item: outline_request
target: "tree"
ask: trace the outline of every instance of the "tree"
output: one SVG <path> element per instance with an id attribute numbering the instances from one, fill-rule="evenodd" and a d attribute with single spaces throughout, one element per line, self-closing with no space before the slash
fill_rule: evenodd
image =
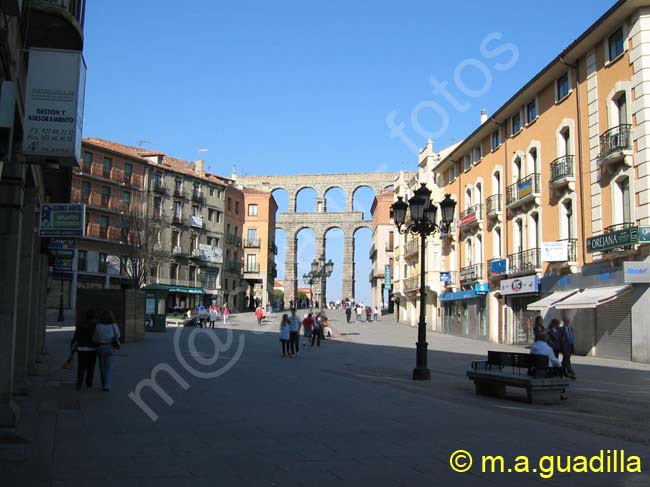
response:
<path id="1" fill-rule="evenodd" d="M 284 297 L 284 293 L 282 290 L 278 289 L 274 289 L 273 294 L 274 294 L 274 298 L 278 301 L 282 300 Z"/>
<path id="2" fill-rule="evenodd" d="M 162 250 L 159 239 L 161 224 L 147 217 L 146 206 L 140 201 L 131 201 L 130 205 L 124 207 L 120 218 L 123 248 L 125 249 L 125 263 L 124 267 L 134 289 L 139 289 L 145 285 L 148 273 L 152 268 L 157 267 L 159 263 L 168 260 L 168 254 Z"/>

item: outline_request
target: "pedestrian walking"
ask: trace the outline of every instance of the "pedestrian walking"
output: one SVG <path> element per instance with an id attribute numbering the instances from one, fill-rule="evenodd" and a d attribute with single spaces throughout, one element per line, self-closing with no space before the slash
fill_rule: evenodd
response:
<path id="1" fill-rule="evenodd" d="M 371 322 L 373 321 L 372 316 L 373 311 L 370 305 L 369 305 L 365 307 L 366 316 L 366 320 L 367 322 Z"/>
<path id="2" fill-rule="evenodd" d="M 209 321 L 211 330 L 212 329 L 214 329 L 215 325 L 215 323 L 218 317 L 217 312 L 214 306 L 210 309 L 208 316 Z"/>
<path id="3" fill-rule="evenodd" d="M 262 321 L 264 314 L 264 312 L 261 306 L 257 306 L 256 310 L 255 311 L 255 315 L 257 319 L 257 323 L 259 327 L 262 323 Z"/>
<path id="4" fill-rule="evenodd" d="M 304 335 L 303 338 L 303 346 L 306 346 L 306 342 L 311 340 L 312 333 L 312 329 L 314 321 L 312 315 L 312 313 L 308 313 L 304 319 L 303 322 Z"/>
<path id="5" fill-rule="evenodd" d="M 350 323 L 352 310 L 352 307 L 350 302 L 349 299 L 346 299 L 345 302 L 345 311 L 346 319 L 347 323 Z"/>
<path id="6" fill-rule="evenodd" d="M 287 356 L 292 357 L 289 343 L 290 339 L 290 323 L 289 316 L 285 313 L 282 317 L 280 325 L 280 340 L 282 348 L 282 356 L 283 358 Z"/>
<path id="7" fill-rule="evenodd" d="M 378 306 L 375 306 L 374 309 L 374 315 L 373 317 L 375 322 L 379 321 L 378 320 L 379 313 L 379 309 Z"/>
<path id="8" fill-rule="evenodd" d="M 104 391 L 109 392 L 112 386 L 113 366 L 113 349 L 120 349 L 120 333 L 114 317 L 111 311 L 103 310 L 99 317 L 99 321 L 96 325 L 93 340 L 97 345 L 97 353 L 99 360 L 100 372 L 102 380 L 102 386 Z"/>
<path id="9" fill-rule="evenodd" d="M 222 312 L 224 325 L 227 325 L 230 312 L 230 311 L 227 304 L 224 304 Z"/>
<path id="10" fill-rule="evenodd" d="M 555 354 L 556 358 L 558 358 L 561 350 L 561 334 L 562 332 L 559 326 L 561 322 L 557 319 L 552 319 L 549 325 L 548 334 L 549 342 Z"/>
<path id="11" fill-rule="evenodd" d="M 273 308 L 272 304 L 268 303 L 266 309 L 267 307 L 267 317 L 270 321 L 272 318 L 272 314 Z"/>
<path id="12" fill-rule="evenodd" d="M 300 332 L 301 322 L 300 317 L 296 316 L 296 312 L 295 308 L 291 308 L 290 327 L 290 349 L 292 354 L 296 355 L 299 351 L 299 336 Z"/>
<path id="13" fill-rule="evenodd" d="M 313 347 L 316 341 L 318 348 L 320 345 L 321 336 L 322 330 L 322 323 L 320 313 L 318 313 L 315 318 L 313 322 L 312 331 L 311 346 Z"/>
<path id="14" fill-rule="evenodd" d="M 75 332 L 71 341 L 71 357 L 76 350 L 77 356 L 77 373 L 76 390 L 81 389 L 82 383 L 85 381 L 87 388 L 92 388 L 95 366 L 97 359 L 97 349 L 93 339 L 97 322 L 95 310 L 92 309 L 87 311 L 84 321 L 78 322 L 75 328 Z"/>
<path id="15" fill-rule="evenodd" d="M 571 364 L 571 356 L 574 352 L 574 336 L 572 327 L 570 325 L 568 318 L 564 317 L 562 325 L 560 328 L 561 332 L 560 337 L 560 350 L 562 354 L 562 366 L 566 376 L 574 380 L 577 378 Z"/>
<path id="16" fill-rule="evenodd" d="M 357 303 L 355 309 L 356 314 L 356 318 L 355 322 L 362 322 L 362 316 L 364 308 L 363 304 L 361 303 Z"/>

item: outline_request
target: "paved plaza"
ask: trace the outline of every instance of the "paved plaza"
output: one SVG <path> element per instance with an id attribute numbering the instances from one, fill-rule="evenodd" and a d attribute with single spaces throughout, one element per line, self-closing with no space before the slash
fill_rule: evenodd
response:
<path id="1" fill-rule="evenodd" d="M 302 347 L 297 359 L 282 358 L 277 331 L 278 317 L 258 328 L 252 314 L 235 315 L 227 329 L 221 324 L 218 330 L 170 329 L 164 334 L 147 334 L 143 342 L 126 344 L 117 352 L 114 390 L 74 390 L 74 373 L 62 369 L 71 335 L 71 328 L 48 328 L 48 355 L 40 374 L 33 377 L 29 396 L 19 398 L 23 418 L 15 430 L 0 431 L 0 478 L 2 487 L 55 486 L 380 486 L 543 485 L 648 486 L 649 474 L 557 473 L 546 480 L 537 473 L 481 473 L 481 455 L 504 455 L 507 468 L 519 454 L 530 456 L 531 470 L 542 455 L 596 455 L 601 450 L 624 450 L 626 455 L 640 455 L 644 471 L 650 468 L 650 366 L 577 356 L 574 363 L 579 379 L 570 385 L 569 400 L 553 406 L 528 405 L 516 390 L 510 400 L 475 396 L 473 384 L 464 376 L 471 360 L 482 357 L 488 349 L 525 351 L 517 348 L 429 333 L 431 382 L 414 382 L 409 378 L 415 361 L 416 328 L 386 320 L 375 323 L 346 324 L 341 312 L 330 313 L 335 336 L 317 347 Z M 142 409 L 128 395 L 161 364 L 167 364 L 156 378 L 162 392 L 174 401 L 170 406 L 149 387 L 141 391 Z M 449 463 L 451 453 L 462 448 L 474 456 L 474 466 L 466 473 L 453 472 Z"/>

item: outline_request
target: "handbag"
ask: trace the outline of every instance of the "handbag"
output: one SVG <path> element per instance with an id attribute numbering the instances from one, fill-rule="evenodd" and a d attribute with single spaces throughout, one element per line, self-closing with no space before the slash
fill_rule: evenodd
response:
<path id="1" fill-rule="evenodd" d="M 116 330 L 115 329 L 116 324 L 113 324 L 113 329 L 114 333 L 112 341 L 112 345 L 115 350 L 119 350 L 121 347 L 121 346 L 118 334 Z"/>
<path id="2" fill-rule="evenodd" d="M 72 370 L 74 367 L 74 359 L 72 354 L 71 354 L 66 361 L 63 366 L 64 369 L 68 370 Z"/>

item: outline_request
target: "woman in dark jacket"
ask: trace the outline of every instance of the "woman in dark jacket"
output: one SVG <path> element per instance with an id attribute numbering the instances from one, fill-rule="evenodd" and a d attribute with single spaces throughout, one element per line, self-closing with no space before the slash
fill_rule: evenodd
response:
<path id="1" fill-rule="evenodd" d="M 77 323 L 71 345 L 71 352 L 77 351 L 78 365 L 76 389 L 80 389 L 85 375 L 85 382 L 88 388 L 92 387 L 94 372 L 97 356 L 96 346 L 92 339 L 95 332 L 95 327 L 97 322 L 96 315 L 94 310 L 89 310 L 86 314 L 85 321 Z"/>

